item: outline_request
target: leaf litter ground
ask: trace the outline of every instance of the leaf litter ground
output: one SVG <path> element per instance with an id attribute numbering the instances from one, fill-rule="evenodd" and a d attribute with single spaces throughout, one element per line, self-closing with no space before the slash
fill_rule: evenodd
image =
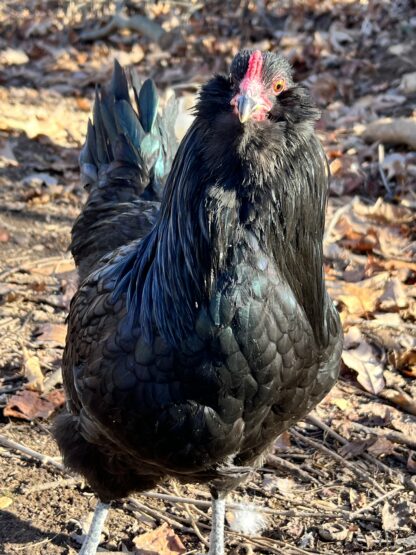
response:
<path id="1" fill-rule="evenodd" d="M 79 478 L 64 473 L 50 432 L 53 416 L 63 403 L 60 368 L 67 310 L 76 286 L 74 267 L 67 250 L 71 226 L 85 198 L 78 181 L 77 154 L 82 143 L 96 83 L 107 82 L 115 56 L 125 65 L 134 64 L 142 76 L 152 75 L 167 95 L 173 88 L 183 108 L 176 130 L 181 136 L 193 117 L 184 110 L 192 104 L 196 87 L 214 71 L 223 71 L 240 46 L 280 49 L 294 65 L 296 76 L 310 87 L 324 113 L 317 129 L 324 143 L 333 175 L 325 239 L 325 268 L 328 287 L 341 315 L 346 335 L 341 380 L 311 416 L 280 437 L 262 469 L 232 495 L 232 501 L 260 506 L 266 519 L 262 533 L 255 537 L 244 537 L 235 531 L 240 512 L 231 506 L 227 514 L 227 547 L 233 555 L 253 553 L 416 553 L 416 297 L 415 218 L 416 198 L 415 107 L 416 93 L 414 60 L 416 13 L 409 3 L 334 1 L 276 2 L 182 3 L 131 5 L 121 14 L 128 28 L 106 27 L 115 11 L 111 2 L 72 2 L 62 9 L 52 2 L 4 2 L 0 8 L 0 351 L 0 553 L 76 553 L 96 499 Z M 102 547 L 107 551 L 146 554 L 200 553 L 209 534 L 210 515 L 206 490 L 167 484 L 150 495 L 117 502 L 105 527 Z M 83 36 L 96 37 L 88 43 Z"/>

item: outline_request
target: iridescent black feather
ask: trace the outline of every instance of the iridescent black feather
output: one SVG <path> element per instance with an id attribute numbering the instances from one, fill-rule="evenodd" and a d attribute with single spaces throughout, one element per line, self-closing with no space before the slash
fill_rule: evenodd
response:
<path id="1" fill-rule="evenodd" d="M 137 76 L 132 81 L 137 110 L 133 107 L 124 73 L 117 63 L 109 89 L 97 93 L 93 124 L 89 124 L 86 143 L 80 157 L 82 178 L 90 193 L 87 204 L 74 226 L 71 247 L 83 281 L 71 305 L 63 367 L 69 412 L 58 420 L 55 433 L 67 465 L 83 474 L 104 501 L 126 495 L 129 491 L 148 489 L 167 477 L 209 483 L 212 488 L 227 491 L 246 478 L 278 435 L 309 412 L 329 390 L 337 377 L 342 343 L 339 318 L 324 288 L 322 246 L 328 179 L 326 158 L 313 129 L 319 114 L 306 89 L 294 83 L 288 63 L 276 54 L 263 53 L 263 81 L 269 85 L 276 78 L 284 78 L 288 88 L 275 98 L 267 120 L 240 123 L 230 103 L 247 68 L 250 51 L 243 51 L 233 60 L 229 76 L 215 76 L 201 90 L 194 121 L 170 165 L 175 148 L 173 125 L 176 111 L 169 105 L 159 114 L 155 87 L 147 81 L 139 91 Z"/>

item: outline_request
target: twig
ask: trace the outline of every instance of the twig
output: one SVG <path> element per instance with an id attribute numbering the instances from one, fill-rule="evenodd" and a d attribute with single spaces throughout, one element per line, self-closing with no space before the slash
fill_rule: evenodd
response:
<path id="1" fill-rule="evenodd" d="M 183 529 L 183 525 L 173 518 L 169 517 L 165 514 L 155 509 L 141 503 L 133 498 L 129 497 L 128 500 L 129 504 L 136 510 L 150 514 L 154 518 L 165 521 L 173 527 L 179 529 Z M 191 533 L 195 533 L 193 529 L 191 528 L 188 530 L 193 532 Z"/>
<path id="2" fill-rule="evenodd" d="M 267 465 L 271 466 L 275 468 L 287 470 L 288 469 L 293 472 L 297 474 L 305 480 L 313 483 L 319 486 L 319 481 L 315 478 L 311 476 L 306 472 L 293 463 L 285 459 L 285 461 L 279 457 L 275 455 L 269 455 L 266 461 Z"/>
<path id="3" fill-rule="evenodd" d="M 182 505 L 189 519 L 192 527 L 195 533 L 195 534 L 201 542 L 201 543 L 207 547 L 209 547 L 209 542 L 204 537 L 200 531 L 196 522 L 189 508 L 188 504 L 184 503 Z M 173 486 L 176 494 L 179 495 L 177 485 L 174 481 Z"/>
<path id="4" fill-rule="evenodd" d="M 11 324 L 19 322 L 19 319 L 17 318 L 6 318 L 1 322 L 0 323 L 0 328 L 3 327 L 7 326 Z"/>
<path id="5" fill-rule="evenodd" d="M 37 460 L 43 464 L 49 465 L 63 472 L 66 472 L 65 468 L 62 464 L 58 462 L 53 458 L 43 454 L 31 449 L 0 434 L 0 444 L 5 447 L 13 449 L 22 453 L 28 456 Z"/>
<path id="6" fill-rule="evenodd" d="M 383 142 L 378 145 L 378 168 L 383 184 L 383 185 L 387 192 L 390 197 L 392 194 L 392 190 L 388 182 L 382 165 L 384 161 L 384 157 L 385 151 Z"/>
<path id="7" fill-rule="evenodd" d="M 416 335 L 416 325 L 414 324 L 403 322 L 398 323 L 394 323 L 382 322 L 378 320 L 350 319 L 347 319 L 344 321 L 344 325 L 347 326 L 357 325 L 363 328 L 376 328 L 402 330 L 404 329 L 410 332 L 411 335 Z"/>
<path id="8" fill-rule="evenodd" d="M 353 513 L 353 516 L 356 517 L 367 511 L 377 505 L 383 501 L 388 498 L 394 497 L 398 492 L 403 490 L 404 486 L 400 485 L 402 486 L 399 486 L 393 490 L 379 497 L 365 506 L 358 510 Z"/>
<path id="9" fill-rule="evenodd" d="M 341 217 L 350 210 L 352 206 L 355 201 L 355 196 L 350 202 L 336 210 L 332 217 L 332 218 L 326 230 L 325 230 L 323 242 L 328 243 L 331 235 L 338 223 Z"/>
<path id="10" fill-rule="evenodd" d="M 388 439 L 394 442 L 402 444 L 407 446 L 415 450 L 416 448 L 416 440 L 411 437 L 406 435 L 401 432 L 389 430 L 385 431 L 385 429 L 377 428 L 378 427 L 371 428 L 356 422 L 349 422 L 353 429 L 359 430 Z"/>
<path id="11" fill-rule="evenodd" d="M 317 427 L 321 429 L 326 433 L 331 436 L 342 444 L 347 445 L 351 443 L 349 441 L 334 430 L 314 415 L 310 414 L 307 418 L 307 420 Z M 371 455 L 367 453 L 363 453 L 359 456 L 361 456 L 369 462 L 370 462 L 376 466 L 382 471 L 393 477 L 397 477 L 397 469 L 392 469 Z M 402 476 L 403 480 L 404 478 L 403 474 Z"/>
<path id="12" fill-rule="evenodd" d="M 26 495 L 36 493 L 42 491 L 49 490 L 81 484 L 82 480 L 78 478 L 70 478 L 66 479 L 59 479 L 59 480 L 42 484 L 28 488 L 22 488 L 22 492 Z"/>
<path id="13" fill-rule="evenodd" d="M 36 268 L 40 268 L 51 263 L 56 262 L 57 264 L 57 268 L 59 268 L 59 264 L 63 262 L 67 262 L 71 259 L 67 256 L 61 256 L 55 256 L 38 259 L 29 262 L 25 262 L 23 265 L 17 266 L 5 271 L 0 274 L 0 281 L 9 276 L 15 273 L 20 272 L 28 272 L 32 271 L 36 273 Z"/>
<path id="14" fill-rule="evenodd" d="M 290 432 L 293 436 L 299 440 L 304 442 L 330 456 L 339 462 L 344 466 L 351 470 L 357 477 L 370 483 L 380 492 L 383 494 L 386 493 L 374 479 L 365 471 L 359 468 L 355 465 L 350 462 L 330 449 L 323 445 L 298 432 L 292 428 Z"/>
<path id="15" fill-rule="evenodd" d="M 298 547 L 290 546 L 282 541 L 265 538 L 258 536 L 249 536 L 245 534 L 227 529 L 227 534 L 245 538 L 246 540 L 259 547 L 266 548 L 279 555 L 282 555 L 282 551 L 275 548 L 274 545 L 292 549 L 292 553 L 311 555 L 311 552 L 307 552 Z M 133 498 L 129 498 L 129 502 L 135 509 L 149 514 L 154 517 L 168 522 L 172 527 L 188 532 L 195 533 L 194 529 L 185 527 L 181 522 L 186 522 L 186 520 L 179 516 L 175 515 L 175 519 L 168 517 L 164 514 L 154 509 L 142 504 Z M 199 526 L 204 529 L 210 530 L 210 526 L 199 522 Z"/>
<path id="16" fill-rule="evenodd" d="M 319 513 L 310 511 L 303 511 L 299 512 L 297 509 L 277 510 L 264 507 L 260 505 L 255 505 L 256 511 L 273 516 L 309 518 L 319 519 L 328 518 L 338 518 L 351 519 L 351 513 L 342 509 L 335 509 L 332 511 L 321 512 L 321 508 Z M 153 492 L 142 492 L 140 496 L 144 497 L 156 499 L 172 503 L 191 504 L 197 507 L 206 508 L 211 508 L 211 502 L 203 500 Z M 242 504 L 233 502 L 227 502 L 227 509 L 241 510 Z M 365 520 L 377 521 L 380 519 L 367 518 Z"/>

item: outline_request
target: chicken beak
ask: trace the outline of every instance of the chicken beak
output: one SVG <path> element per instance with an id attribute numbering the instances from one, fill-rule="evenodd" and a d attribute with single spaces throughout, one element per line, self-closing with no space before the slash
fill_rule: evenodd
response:
<path id="1" fill-rule="evenodd" d="M 247 94 L 243 94 L 238 97 L 237 103 L 237 107 L 239 119 L 241 123 L 247 122 L 250 118 L 252 113 L 256 110 L 257 106 L 257 102 Z"/>

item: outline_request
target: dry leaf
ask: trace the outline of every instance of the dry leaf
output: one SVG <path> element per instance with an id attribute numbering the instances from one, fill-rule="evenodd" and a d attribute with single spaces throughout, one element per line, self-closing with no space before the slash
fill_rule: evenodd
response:
<path id="1" fill-rule="evenodd" d="M 357 380 L 362 386 L 366 390 L 376 395 L 380 393 L 384 389 L 385 385 L 383 374 L 383 366 L 377 361 L 374 350 L 372 348 L 368 343 L 362 342 L 359 346 L 353 349 L 343 351 L 342 356 L 342 360 L 347 367 L 357 372 Z"/>
<path id="2" fill-rule="evenodd" d="M 287 430 L 279 436 L 275 442 L 274 446 L 277 451 L 287 451 L 291 446 L 290 434 Z"/>
<path id="3" fill-rule="evenodd" d="M 374 443 L 368 447 L 367 451 L 373 455 L 377 457 L 378 456 L 390 455 L 395 453 L 396 445 L 386 438 L 382 437 L 378 437 Z"/>
<path id="4" fill-rule="evenodd" d="M 133 541 L 136 548 L 138 548 L 137 555 L 168 555 L 181 554 L 186 552 L 186 550 L 180 539 L 170 527 L 165 523 L 156 529 L 136 537 Z"/>
<path id="5" fill-rule="evenodd" d="M 35 333 L 37 343 L 52 343 L 62 347 L 64 347 L 66 338 L 66 324 L 61 324 L 47 323 L 38 327 Z"/>
<path id="6" fill-rule="evenodd" d="M 32 420 L 35 418 L 48 418 L 58 407 L 63 405 L 64 401 L 64 395 L 62 390 L 57 390 L 50 393 L 45 398 L 41 398 L 39 393 L 34 391 L 24 390 L 13 395 L 9 400 L 3 412 L 5 416 L 13 417 L 26 420 Z"/>
<path id="7" fill-rule="evenodd" d="M 362 281 L 358 283 L 341 282 L 341 281 L 336 282 L 328 281 L 327 284 L 329 293 L 333 299 L 342 302 L 349 314 L 356 317 L 365 316 L 375 311 L 377 307 L 379 298 L 383 294 L 386 283 L 390 277 L 388 272 L 383 272 L 371 278 Z"/>
<path id="8" fill-rule="evenodd" d="M 284 496 L 292 497 L 292 490 L 296 487 L 296 483 L 293 479 L 289 478 L 280 478 L 273 475 L 266 475 L 262 483 L 265 490 L 271 493 L 278 491 Z"/>
<path id="9" fill-rule="evenodd" d="M 354 440 L 342 446 L 338 451 L 341 456 L 347 459 L 355 458 L 363 453 L 375 442 L 375 438 L 370 438 L 362 440 Z"/>
<path id="10" fill-rule="evenodd" d="M 338 541 L 344 541 L 348 536 L 350 532 L 348 528 L 344 527 L 340 524 L 334 523 L 329 522 L 324 524 L 318 528 L 318 532 L 321 538 L 325 541 L 337 542 Z"/>
<path id="11" fill-rule="evenodd" d="M 392 365 L 406 376 L 415 379 L 416 377 L 416 350 L 414 347 L 413 349 L 401 351 L 395 351 L 389 354 L 389 361 Z"/>
<path id="12" fill-rule="evenodd" d="M 409 527 L 411 512 L 409 505 L 406 501 L 403 501 L 394 505 L 388 502 L 384 503 L 381 513 L 382 517 L 382 525 L 384 530 L 388 532 L 394 532 L 400 530 L 409 530 Z"/>

